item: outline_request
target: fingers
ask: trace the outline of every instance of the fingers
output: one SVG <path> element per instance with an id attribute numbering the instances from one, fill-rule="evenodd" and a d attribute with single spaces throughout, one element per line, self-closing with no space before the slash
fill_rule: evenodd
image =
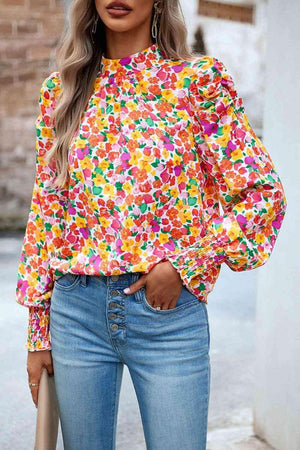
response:
<path id="1" fill-rule="evenodd" d="M 32 399 L 36 407 L 37 407 L 38 403 L 38 393 L 39 389 L 40 375 L 38 377 L 35 373 L 34 375 L 29 371 L 27 369 L 28 375 L 28 384 L 31 383 L 34 385 L 29 385 L 29 386 L 31 393 Z"/>
<path id="2" fill-rule="evenodd" d="M 160 272 L 152 276 L 153 269 L 149 272 L 146 287 L 145 294 L 147 301 L 151 306 L 155 308 L 159 306 L 161 310 L 166 310 L 175 308 L 182 289 L 182 279 L 170 280 L 167 276 L 162 280 L 159 278 Z M 157 268 L 157 266 L 154 267 Z"/>
<path id="3" fill-rule="evenodd" d="M 38 407 L 38 387 L 30 387 L 31 391 L 32 399 L 34 403 L 36 408 Z"/>
<path id="4" fill-rule="evenodd" d="M 158 306 L 162 307 L 161 308 L 161 310 L 165 310 L 172 309 L 176 307 L 176 299 L 175 301 L 165 300 L 167 301 L 159 300 L 155 300 L 153 303 L 153 305 L 151 301 L 147 301 L 155 308 Z"/>
<path id="5" fill-rule="evenodd" d="M 168 261 L 160 264 L 161 268 L 158 268 L 158 264 L 148 273 L 143 275 L 133 284 L 123 290 L 124 294 L 132 294 L 136 292 L 144 286 L 148 288 L 149 286 L 149 299 L 147 294 L 147 301 L 151 306 L 155 308 L 158 306 L 164 310 L 172 309 L 176 307 L 177 300 L 179 297 L 183 284 L 183 283 L 179 275 Z M 176 279 L 170 281 L 169 266 L 171 266 L 172 270 L 171 275 L 176 274 Z M 163 269 L 168 272 L 162 270 L 163 264 L 166 269 Z M 167 279 L 167 284 L 165 287 L 164 285 Z M 172 297 L 170 298 L 170 289 Z M 163 279 L 160 278 L 163 274 Z M 170 282 L 171 284 L 171 290 L 170 287 Z"/>
<path id="6" fill-rule="evenodd" d="M 40 351 L 28 351 L 27 364 L 28 382 L 31 393 L 32 399 L 36 407 L 38 406 L 38 401 L 39 385 L 43 368 L 45 367 L 50 376 L 54 374 L 52 360 L 51 350 L 42 350 Z"/>
<path id="7" fill-rule="evenodd" d="M 53 376 L 54 374 L 53 366 L 52 364 L 48 364 L 48 365 L 43 366 L 46 367 L 47 371 L 49 375 L 49 376 Z"/>
<path id="8" fill-rule="evenodd" d="M 176 300 L 171 302 L 165 303 L 163 303 L 161 307 L 161 309 L 172 309 L 176 307 Z"/>
<path id="9" fill-rule="evenodd" d="M 139 289 L 145 285 L 145 281 L 146 281 L 147 274 L 144 274 L 134 283 L 122 291 L 126 294 L 130 294 L 134 293 L 139 290 Z"/>
<path id="10" fill-rule="evenodd" d="M 48 357 L 47 360 L 44 364 L 44 368 L 45 366 L 48 372 L 49 376 L 53 376 L 54 374 L 54 370 L 53 366 L 52 355 L 51 351 L 49 352 L 50 354 L 50 361 Z"/>
<path id="11" fill-rule="evenodd" d="M 149 303 L 153 308 L 157 308 L 159 306 L 161 310 L 166 310 L 175 308 L 177 302 L 178 296 L 176 297 L 169 298 L 169 293 L 167 293 L 167 297 L 163 297 L 163 294 L 159 291 L 155 290 L 154 294 L 145 292 L 145 296 L 147 303 Z"/>

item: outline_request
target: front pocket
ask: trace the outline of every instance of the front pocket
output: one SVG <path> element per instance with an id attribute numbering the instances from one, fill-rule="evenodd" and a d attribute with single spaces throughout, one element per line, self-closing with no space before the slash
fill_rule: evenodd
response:
<path id="1" fill-rule="evenodd" d="M 164 310 L 163 309 L 159 310 L 155 309 L 148 301 L 146 295 L 146 291 L 145 287 L 140 288 L 138 292 L 145 307 L 151 311 L 157 314 L 171 314 L 186 308 L 190 306 L 200 304 L 200 300 L 193 294 L 183 285 L 181 291 L 180 295 L 178 299 L 175 307 L 170 309 Z"/>
<path id="2" fill-rule="evenodd" d="M 79 282 L 80 278 L 80 276 L 81 275 L 77 274 L 68 273 L 64 275 L 55 280 L 55 287 L 64 290 L 70 290 L 74 288 Z"/>

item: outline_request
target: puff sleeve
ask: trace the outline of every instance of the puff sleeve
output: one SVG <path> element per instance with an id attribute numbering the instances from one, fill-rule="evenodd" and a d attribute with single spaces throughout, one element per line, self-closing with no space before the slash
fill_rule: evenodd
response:
<path id="1" fill-rule="evenodd" d="M 206 226 L 206 234 L 193 246 L 168 255 L 168 259 L 178 271 L 185 284 L 191 287 L 195 293 L 206 295 L 211 289 L 209 282 L 212 272 L 217 270 L 224 261 L 233 271 L 242 271 L 256 268 L 266 263 L 273 249 L 286 211 L 287 203 L 282 183 L 267 150 L 251 127 L 244 109 L 243 102 L 237 93 L 233 79 L 222 62 L 216 58 L 204 57 L 196 62 L 196 75 L 190 85 L 190 99 L 197 128 L 195 135 L 198 153 L 203 165 L 212 190 L 217 193 L 217 197 L 224 213 L 211 217 Z"/>
<path id="2" fill-rule="evenodd" d="M 53 205 L 53 196 L 57 196 L 58 204 L 60 195 L 56 189 L 46 188 L 54 174 L 54 167 L 46 165 L 45 156 L 47 151 L 51 148 L 55 135 L 55 128 L 51 119 L 51 113 L 54 107 L 56 97 L 60 90 L 58 73 L 54 72 L 44 80 L 41 86 L 39 101 L 40 112 L 35 122 L 36 130 L 36 167 L 34 184 L 29 214 L 18 268 L 16 294 L 16 302 L 29 308 L 28 336 L 25 348 L 29 351 L 51 349 L 51 344 L 49 328 L 49 315 L 53 281 L 49 263 L 51 251 L 48 245 L 47 235 L 53 232 L 53 220 L 51 223 L 51 213 L 47 209 L 48 201 L 52 195 L 51 201 Z"/>

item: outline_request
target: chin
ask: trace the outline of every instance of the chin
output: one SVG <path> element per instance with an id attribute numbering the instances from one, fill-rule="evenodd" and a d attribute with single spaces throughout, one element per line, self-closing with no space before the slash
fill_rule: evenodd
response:
<path id="1" fill-rule="evenodd" d="M 105 26 L 110 30 L 117 33 L 118 32 L 126 32 L 130 31 L 132 27 L 127 24 L 121 24 L 123 25 L 117 24 L 117 25 L 113 22 L 115 21 L 107 21 L 107 23 L 105 23 Z"/>
<path id="2" fill-rule="evenodd" d="M 133 22 L 132 18 L 129 19 L 128 17 L 119 18 L 115 18 L 111 17 L 108 13 L 105 16 L 104 20 L 102 19 L 104 24 L 109 27 L 110 24 L 114 24 L 115 30 L 113 31 L 121 31 L 119 30 L 126 31 L 121 28 L 126 27 L 127 27 L 131 24 L 132 28 L 133 26 L 132 22 Z"/>

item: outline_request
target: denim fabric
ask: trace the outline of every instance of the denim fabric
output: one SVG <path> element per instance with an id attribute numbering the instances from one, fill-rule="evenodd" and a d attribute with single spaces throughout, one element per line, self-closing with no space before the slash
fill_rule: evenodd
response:
<path id="1" fill-rule="evenodd" d="M 120 388 L 124 364 L 128 367 L 138 400 L 147 450 L 206 450 L 207 423 L 210 385 L 210 359 L 209 355 L 210 337 L 207 306 L 183 286 L 175 308 L 167 310 L 156 310 L 148 302 L 143 288 L 131 295 L 124 294 L 123 289 L 138 280 L 142 273 L 128 273 L 118 276 L 92 276 L 68 274 L 61 277 L 55 282 L 51 303 L 50 327 L 53 363 L 63 439 L 65 450 L 116 450 L 116 430 Z"/>

